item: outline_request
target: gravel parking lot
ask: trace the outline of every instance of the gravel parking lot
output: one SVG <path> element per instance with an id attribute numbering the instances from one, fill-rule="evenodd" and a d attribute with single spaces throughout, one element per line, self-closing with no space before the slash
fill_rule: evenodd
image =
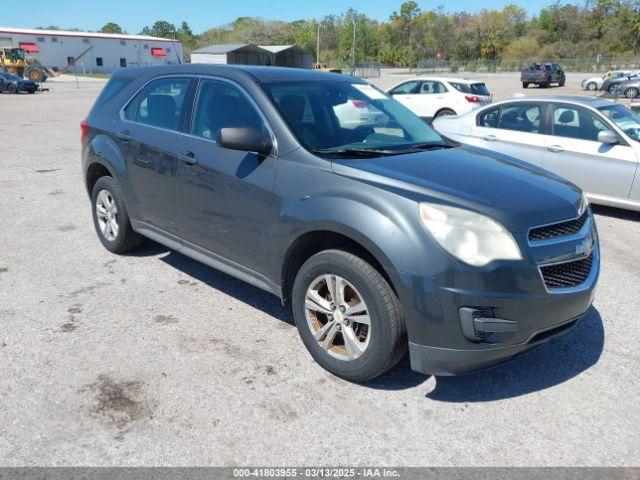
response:
<path id="1" fill-rule="evenodd" d="M 465 377 L 426 377 L 410 372 L 407 359 L 385 377 L 364 385 L 351 384 L 329 375 L 314 363 L 299 340 L 290 312 L 273 296 L 155 244 L 128 256 L 115 256 L 103 249 L 94 233 L 80 167 L 79 126 L 104 82 L 83 80 L 77 89 L 75 82 L 48 82 L 51 92 L 32 95 L 0 95 L 0 369 L 0 465 L 241 465 L 538 466 L 543 465 L 640 466 L 640 248 L 640 214 L 602 208 L 595 209 L 602 243 L 602 273 L 594 307 L 575 330 L 503 366 Z M 481 76 L 499 100 L 521 91 L 518 75 Z M 528 89 L 527 94 L 579 93 L 579 75 L 570 75 L 565 89 Z M 373 83 L 389 87 L 403 76 L 385 74 Z"/>

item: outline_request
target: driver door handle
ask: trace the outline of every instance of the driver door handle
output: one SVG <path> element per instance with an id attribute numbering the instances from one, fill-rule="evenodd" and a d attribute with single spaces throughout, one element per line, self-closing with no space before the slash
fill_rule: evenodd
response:
<path id="1" fill-rule="evenodd" d="M 131 140 L 131 136 L 129 131 L 127 130 L 120 132 L 117 135 L 117 136 L 123 143 L 127 143 Z"/>
<path id="2" fill-rule="evenodd" d="M 491 141 L 489 142 L 497 141 L 498 139 L 496 136 L 492 135 L 487 135 L 482 138 L 486 141 Z"/>
<path id="3" fill-rule="evenodd" d="M 184 154 L 178 154 L 178 158 L 184 163 L 189 166 L 192 166 L 197 164 L 197 160 L 195 155 L 193 152 L 189 151 Z"/>
<path id="4" fill-rule="evenodd" d="M 547 151 L 555 153 L 560 153 L 565 151 L 565 149 L 560 146 L 556 145 L 551 145 L 553 146 L 547 146 Z"/>

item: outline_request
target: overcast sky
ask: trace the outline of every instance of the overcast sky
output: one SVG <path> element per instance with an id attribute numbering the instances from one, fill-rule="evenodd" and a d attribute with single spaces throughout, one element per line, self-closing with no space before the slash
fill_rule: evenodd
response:
<path id="1" fill-rule="evenodd" d="M 402 0 L 325 0 L 319 1 L 297 0 L 186 0 L 182 1 L 122 0 L 95 1 L 65 0 L 31 0 L 26 3 L 17 3 L 3 9 L 0 26 L 30 28 L 41 26 L 56 25 L 62 28 L 75 28 L 96 30 L 111 20 L 130 33 L 137 33 L 146 25 L 150 25 L 157 20 L 165 20 L 178 24 L 184 20 L 190 24 L 196 34 L 209 28 L 226 24 L 240 16 L 256 16 L 287 21 L 305 18 L 321 17 L 328 14 L 340 14 L 350 7 L 384 22 L 394 10 L 398 10 Z M 423 10 L 435 9 L 439 4 L 444 4 L 447 11 L 475 11 L 485 8 L 501 8 L 510 3 L 521 5 L 532 13 L 537 13 L 541 7 L 551 4 L 554 0 L 531 0 L 524 2 L 499 0 L 472 2 L 468 0 L 449 0 L 435 2 L 417 1 Z"/>

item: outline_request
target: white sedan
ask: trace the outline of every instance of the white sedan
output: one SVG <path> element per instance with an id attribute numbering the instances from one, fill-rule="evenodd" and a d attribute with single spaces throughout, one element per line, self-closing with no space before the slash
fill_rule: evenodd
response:
<path id="1" fill-rule="evenodd" d="M 466 79 L 460 79 L 436 77 L 420 77 L 406 80 L 389 89 L 387 93 L 408 108 L 415 114 L 426 121 L 443 116 L 460 115 L 492 102 L 492 96 L 483 82 Z"/>
<path id="2" fill-rule="evenodd" d="M 462 116 L 435 119 L 433 126 L 442 135 L 456 142 L 472 145 L 512 156 L 549 170 L 569 180 L 584 190 L 588 198 L 594 203 L 636 210 L 640 210 L 640 172 L 638 168 L 640 159 L 640 116 L 621 105 L 608 100 L 583 97 L 541 97 L 537 98 L 521 98 L 504 101 Z"/>

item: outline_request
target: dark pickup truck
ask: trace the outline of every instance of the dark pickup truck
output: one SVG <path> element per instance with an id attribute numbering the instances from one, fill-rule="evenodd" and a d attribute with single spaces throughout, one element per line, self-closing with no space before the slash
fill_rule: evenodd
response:
<path id="1" fill-rule="evenodd" d="M 562 88 L 565 84 L 566 78 L 564 72 L 558 64 L 539 63 L 537 64 L 532 64 L 521 72 L 521 79 L 523 88 L 528 88 L 530 84 L 535 84 L 544 88 L 549 88 L 552 83 L 556 83 Z"/>

